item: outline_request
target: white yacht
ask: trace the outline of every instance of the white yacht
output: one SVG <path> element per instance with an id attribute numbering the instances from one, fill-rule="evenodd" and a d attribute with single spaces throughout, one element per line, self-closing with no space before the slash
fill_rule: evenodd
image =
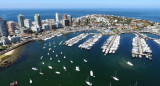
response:
<path id="1" fill-rule="evenodd" d="M 115 76 L 111 76 L 115 81 L 119 81 L 119 78 L 116 77 L 116 73 L 115 72 Z"/>
<path id="2" fill-rule="evenodd" d="M 76 67 L 76 71 L 80 71 L 80 69 L 77 65 Z"/>
<path id="3" fill-rule="evenodd" d="M 130 66 L 135 66 L 129 61 L 127 61 L 123 60 L 124 62 Z"/>
<path id="4" fill-rule="evenodd" d="M 32 84 L 32 79 L 30 77 L 30 84 Z"/>
<path id="5" fill-rule="evenodd" d="M 70 59 L 70 63 L 73 63 L 72 59 L 71 61 Z"/>
<path id="6" fill-rule="evenodd" d="M 93 74 L 93 73 L 92 69 L 90 72 L 90 76 L 95 77 Z"/>
<path id="7" fill-rule="evenodd" d="M 84 62 L 87 62 L 86 58 L 85 60 L 84 58 Z"/>
<path id="8" fill-rule="evenodd" d="M 63 66 L 63 68 L 66 72 L 67 71 L 65 66 Z"/>
<path id="9" fill-rule="evenodd" d="M 37 71 L 38 69 L 36 67 L 32 67 L 32 70 Z"/>
<path id="10" fill-rule="evenodd" d="M 58 71 L 54 72 L 57 74 L 60 74 L 60 72 Z"/>
<path id="11" fill-rule="evenodd" d="M 52 66 L 48 66 L 49 69 L 53 69 L 53 67 Z"/>
<path id="12" fill-rule="evenodd" d="M 41 68 L 39 74 L 41 75 L 45 75 L 43 74 L 45 73 L 41 72 Z"/>

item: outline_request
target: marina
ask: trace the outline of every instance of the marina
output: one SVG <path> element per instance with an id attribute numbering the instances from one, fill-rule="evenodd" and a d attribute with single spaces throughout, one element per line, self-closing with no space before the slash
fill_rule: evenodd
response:
<path id="1" fill-rule="evenodd" d="M 132 55 L 133 59 L 135 57 L 143 58 L 141 57 L 144 56 L 150 60 L 152 60 L 151 55 L 152 57 L 152 51 L 146 42 L 145 39 L 138 37 L 140 36 L 136 34 L 136 38 L 135 36 L 133 39 L 132 47 L 133 46 L 132 51 Z"/>
<path id="2" fill-rule="evenodd" d="M 82 44 L 81 43 L 78 47 L 82 49 L 85 49 L 90 50 L 95 43 L 102 37 L 102 34 L 94 34 L 92 38 L 88 39 L 87 41 Z"/>
<path id="3" fill-rule="evenodd" d="M 65 41 L 64 45 L 71 46 L 72 46 L 77 43 L 81 40 L 87 37 L 89 34 L 86 33 L 86 34 L 83 33 L 79 35 L 70 39 L 66 41 Z"/>
<path id="4" fill-rule="evenodd" d="M 102 48 L 102 52 L 106 53 L 105 54 L 105 55 L 109 53 L 115 53 L 119 46 L 120 42 L 120 36 L 115 35 L 117 36 L 112 36 L 108 38 L 101 48 Z"/>

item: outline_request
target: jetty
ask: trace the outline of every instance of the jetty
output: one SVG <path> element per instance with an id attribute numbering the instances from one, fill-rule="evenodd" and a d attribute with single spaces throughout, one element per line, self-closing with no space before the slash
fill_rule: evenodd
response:
<path id="1" fill-rule="evenodd" d="M 81 43 L 78 47 L 82 49 L 82 48 L 85 49 L 90 50 L 95 43 L 102 37 L 102 34 L 95 34 L 91 37 L 93 38 L 88 39 L 87 41 L 82 44 Z"/>
<path id="2" fill-rule="evenodd" d="M 64 42 L 64 45 L 71 46 L 72 46 L 77 43 L 81 40 L 85 38 L 90 34 L 87 33 L 83 33 L 79 35 L 68 40 Z"/>
<path id="3" fill-rule="evenodd" d="M 144 56 L 149 59 L 152 60 L 151 55 L 152 57 L 151 53 L 152 55 L 152 51 L 146 42 L 144 38 L 141 38 L 138 34 L 134 34 L 137 36 L 133 38 L 132 47 L 133 45 L 132 52 L 132 57 L 135 57 L 133 58 L 137 57 L 142 58 L 142 56 Z"/>
<path id="4" fill-rule="evenodd" d="M 105 54 L 105 55 L 109 53 L 115 53 L 117 50 L 119 46 L 120 42 L 120 36 L 118 35 L 114 35 L 116 36 L 110 36 L 109 39 L 106 40 L 106 41 L 101 48 L 102 48 L 102 52 L 106 53 Z"/>

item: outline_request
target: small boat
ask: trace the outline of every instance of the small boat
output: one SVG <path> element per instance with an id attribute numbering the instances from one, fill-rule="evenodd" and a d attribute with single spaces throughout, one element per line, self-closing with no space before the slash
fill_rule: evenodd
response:
<path id="1" fill-rule="evenodd" d="M 45 47 L 42 48 L 45 49 Z"/>
<path id="2" fill-rule="evenodd" d="M 80 71 L 80 69 L 77 65 L 76 67 L 76 71 Z"/>
<path id="3" fill-rule="evenodd" d="M 57 53 L 56 56 L 57 57 L 58 57 Z"/>
<path id="4" fill-rule="evenodd" d="M 64 56 L 64 60 L 66 57 L 67 56 Z"/>
<path id="5" fill-rule="evenodd" d="M 32 84 L 32 79 L 30 77 L 30 84 Z"/>
<path id="6" fill-rule="evenodd" d="M 15 82 L 11 82 L 10 85 L 10 86 L 14 86 L 18 85 L 18 81 L 13 81 Z"/>
<path id="7" fill-rule="evenodd" d="M 58 63 L 60 63 L 60 60 L 58 60 Z"/>
<path id="8" fill-rule="evenodd" d="M 37 71 L 38 69 L 36 67 L 32 67 L 32 70 Z"/>
<path id="9" fill-rule="evenodd" d="M 52 51 L 53 53 L 55 52 L 53 51 Z"/>
<path id="10" fill-rule="evenodd" d="M 41 72 L 41 68 L 39 74 L 41 75 L 45 75 L 43 74 L 45 73 Z"/>
<path id="11" fill-rule="evenodd" d="M 70 59 L 70 63 L 73 63 L 72 59 L 71 61 Z"/>
<path id="12" fill-rule="evenodd" d="M 52 60 L 52 58 L 49 59 Z"/>
<path id="13" fill-rule="evenodd" d="M 51 49 L 52 48 L 49 48 L 49 52 Z"/>
<path id="14" fill-rule="evenodd" d="M 59 54 L 64 54 L 62 52 Z"/>
<path id="15" fill-rule="evenodd" d="M 122 60 L 125 62 L 127 63 L 125 64 L 128 64 L 130 66 L 135 66 L 129 61 Z"/>
<path id="16" fill-rule="evenodd" d="M 42 55 L 40 59 L 43 59 L 43 57 Z"/>
<path id="17" fill-rule="evenodd" d="M 56 47 L 55 45 L 54 47 Z"/>
<path id="18" fill-rule="evenodd" d="M 53 69 L 53 67 L 52 66 L 48 66 L 49 69 Z"/>
<path id="19" fill-rule="evenodd" d="M 88 81 L 86 81 L 86 83 L 87 85 L 92 86 L 92 83 Z"/>
<path id="20" fill-rule="evenodd" d="M 48 54 L 49 56 L 49 53 Z"/>
<path id="21" fill-rule="evenodd" d="M 95 77 L 93 74 L 93 73 L 92 69 L 90 72 L 90 76 Z"/>
<path id="22" fill-rule="evenodd" d="M 115 81 L 119 81 L 120 80 L 116 77 L 116 73 L 115 72 L 115 76 L 111 76 Z"/>
<path id="23" fill-rule="evenodd" d="M 60 72 L 58 71 L 54 72 L 57 74 L 60 74 Z"/>
<path id="24" fill-rule="evenodd" d="M 84 58 L 84 62 L 87 62 L 86 58 L 85 60 Z"/>
<path id="25" fill-rule="evenodd" d="M 89 77 L 88 75 L 88 80 L 86 80 L 86 84 L 89 86 L 92 86 L 92 84 L 93 83 L 89 82 Z"/>
<path id="26" fill-rule="evenodd" d="M 66 72 L 67 71 L 65 66 L 63 66 L 63 68 Z"/>
<path id="27" fill-rule="evenodd" d="M 44 62 L 41 63 L 44 65 Z"/>

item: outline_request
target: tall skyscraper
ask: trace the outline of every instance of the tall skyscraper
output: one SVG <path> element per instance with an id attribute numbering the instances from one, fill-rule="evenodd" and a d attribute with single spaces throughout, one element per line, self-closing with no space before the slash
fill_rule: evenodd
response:
<path id="1" fill-rule="evenodd" d="M 31 28 L 32 24 L 32 21 L 29 19 L 25 19 L 24 22 L 25 27 L 30 28 Z"/>
<path id="2" fill-rule="evenodd" d="M 71 15 L 67 15 L 67 19 L 69 20 L 70 25 L 72 25 L 72 16 Z"/>
<path id="3" fill-rule="evenodd" d="M 64 14 L 63 16 L 63 20 L 66 20 L 67 19 L 67 15 Z"/>
<path id="4" fill-rule="evenodd" d="M 18 23 L 20 27 L 24 27 L 24 19 L 25 19 L 23 15 L 21 14 L 19 14 L 17 18 L 18 18 Z"/>
<path id="5" fill-rule="evenodd" d="M 0 18 L 0 32 L 1 36 L 6 36 L 7 37 L 9 33 L 8 34 L 8 29 L 6 21 L 2 18 Z"/>
<path id="6" fill-rule="evenodd" d="M 15 33 L 16 25 L 16 23 L 12 21 L 8 21 L 10 22 L 7 22 L 8 26 L 8 30 L 10 34 L 11 34 Z"/>
<path id="7" fill-rule="evenodd" d="M 60 20 L 59 13 L 57 13 L 55 14 L 56 18 L 56 19 L 57 24 Z"/>
<path id="8" fill-rule="evenodd" d="M 35 14 L 34 18 L 35 24 L 36 26 L 40 26 L 40 29 L 42 27 L 42 23 L 41 19 L 40 14 Z"/>

